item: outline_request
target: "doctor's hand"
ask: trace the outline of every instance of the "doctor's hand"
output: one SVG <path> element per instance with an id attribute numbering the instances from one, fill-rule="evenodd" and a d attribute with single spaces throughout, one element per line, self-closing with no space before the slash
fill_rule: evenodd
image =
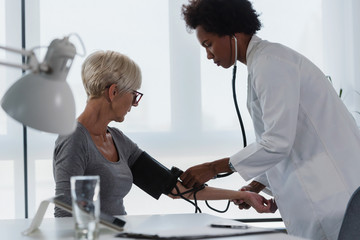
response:
<path id="1" fill-rule="evenodd" d="M 198 187 L 214 177 L 216 173 L 211 163 L 205 163 L 203 164 L 197 165 L 190 168 L 185 171 L 180 177 L 181 181 L 182 179 L 182 184 L 188 188 Z"/>
<path id="2" fill-rule="evenodd" d="M 269 199 L 269 200 L 260 195 L 256 193 L 250 192 L 246 192 L 246 197 L 243 198 L 244 202 L 245 202 L 250 206 L 254 208 L 257 212 L 262 213 L 273 213 L 277 210 L 274 211 L 274 209 L 278 209 L 277 208 L 275 201 L 273 199 Z M 240 201 L 238 200 L 233 200 L 233 202 Z"/>

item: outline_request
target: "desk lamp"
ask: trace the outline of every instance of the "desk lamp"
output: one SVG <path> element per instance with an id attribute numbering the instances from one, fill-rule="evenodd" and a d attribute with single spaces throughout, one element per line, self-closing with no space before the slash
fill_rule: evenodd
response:
<path id="1" fill-rule="evenodd" d="M 76 53 L 76 47 L 68 40 L 69 36 L 64 38 L 53 40 L 49 46 L 45 57 L 43 63 L 39 63 L 35 55 L 33 50 L 28 51 L 24 49 L 19 50 L 7 47 L 0 46 L 1 49 L 21 54 L 27 58 L 26 64 L 18 65 L 0 61 L 0 65 L 4 65 L 12 67 L 20 68 L 24 70 L 30 70 L 30 73 L 24 75 L 9 88 L 1 100 L 1 106 L 11 117 L 27 126 L 42 131 L 64 135 L 69 134 L 75 130 L 75 103 L 73 95 L 66 79 L 73 60 Z"/>

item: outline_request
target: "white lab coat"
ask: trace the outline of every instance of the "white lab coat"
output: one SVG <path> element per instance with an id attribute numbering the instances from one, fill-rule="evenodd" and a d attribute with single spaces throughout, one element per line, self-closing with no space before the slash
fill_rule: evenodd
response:
<path id="1" fill-rule="evenodd" d="M 229 158 L 231 162 L 242 177 L 246 180 L 254 178 L 269 187 L 278 205 L 279 210 L 287 229 L 290 234 L 312 239 L 337 239 L 347 203 L 351 195 L 360 184 L 360 133 L 353 118 L 346 108 L 325 76 L 317 67 L 306 58 L 298 53 L 282 45 L 265 41 L 254 35 L 249 44 L 247 51 L 248 83 L 248 109 L 253 120 L 256 136 L 256 141 Z"/>

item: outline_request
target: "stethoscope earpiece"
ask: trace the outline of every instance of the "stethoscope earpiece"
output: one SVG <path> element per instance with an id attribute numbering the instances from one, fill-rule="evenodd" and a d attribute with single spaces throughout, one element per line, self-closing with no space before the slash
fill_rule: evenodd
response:
<path id="1" fill-rule="evenodd" d="M 237 66 L 237 39 L 234 34 L 233 36 L 232 34 L 232 38 L 234 39 L 235 45 L 234 43 L 235 47 L 235 55 L 234 66 Z"/>

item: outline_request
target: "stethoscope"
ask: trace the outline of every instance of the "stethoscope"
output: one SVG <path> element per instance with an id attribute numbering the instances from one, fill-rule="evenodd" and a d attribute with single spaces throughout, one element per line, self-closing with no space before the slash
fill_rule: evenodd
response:
<path id="1" fill-rule="evenodd" d="M 244 149 L 247 145 L 247 142 L 245 130 L 243 122 L 238 105 L 236 91 L 236 82 L 237 62 L 237 39 L 234 34 L 233 36 L 232 34 L 231 38 L 234 39 L 235 44 L 234 49 L 235 49 L 234 54 L 235 58 L 234 59 L 233 73 L 232 78 L 232 91 L 234 104 L 237 115 L 241 130 L 242 134 L 243 144 Z M 234 172 L 228 172 L 230 173 L 219 174 L 215 177 L 218 178 L 225 177 L 230 175 Z"/>
<path id="2" fill-rule="evenodd" d="M 234 56 L 235 56 L 233 69 L 232 84 L 232 91 L 234 104 L 238 119 L 241 129 L 243 141 L 243 145 L 244 149 L 247 145 L 247 142 L 245 130 L 243 122 L 238 105 L 236 93 L 236 82 L 237 62 L 237 40 L 235 35 L 232 35 L 231 38 L 234 39 L 235 45 L 234 50 L 235 48 L 235 52 Z M 212 207 L 208 204 L 208 201 L 205 201 L 207 207 L 214 211 L 221 213 L 223 213 L 227 211 L 229 207 L 230 203 L 230 199 L 225 210 L 219 210 Z M 215 178 L 220 178 L 228 176 L 232 174 L 234 172 L 228 172 L 230 173 L 218 174 Z"/>
<path id="3" fill-rule="evenodd" d="M 235 60 L 233 70 L 232 85 L 233 99 L 237 115 L 241 129 L 243 141 L 243 147 L 245 148 L 247 145 L 246 135 L 243 122 L 239 109 L 237 101 L 237 99 L 235 87 L 236 80 L 237 62 L 237 40 L 234 34 L 232 37 L 234 39 L 235 43 Z"/>

